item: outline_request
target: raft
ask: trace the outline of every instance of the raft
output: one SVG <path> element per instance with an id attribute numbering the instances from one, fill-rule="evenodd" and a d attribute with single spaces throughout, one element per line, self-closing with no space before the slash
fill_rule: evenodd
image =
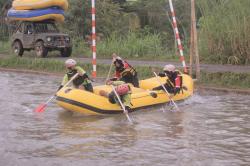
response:
<path id="1" fill-rule="evenodd" d="M 106 97 L 100 96 L 100 91 L 103 90 L 107 92 L 111 92 L 112 90 L 111 86 L 106 85 L 94 86 L 94 93 L 69 87 L 62 88 L 56 95 L 56 103 L 61 107 L 66 110 L 78 113 L 85 115 L 92 115 L 115 114 L 119 114 L 124 112 L 119 105 L 110 103 Z M 130 112 L 138 110 L 145 108 L 150 107 L 169 102 L 170 100 L 167 94 L 163 90 L 157 91 L 153 91 L 158 95 L 156 96 L 149 95 L 152 93 L 151 89 L 155 87 L 160 85 L 157 79 L 155 77 L 147 79 L 140 81 L 140 88 L 131 87 L 132 92 L 131 97 L 132 110 Z M 172 100 L 176 101 L 185 100 L 193 94 L 193 81 L 191 77 L 185 74 L 182 74 L 183 78 L 183 86 L 186 86 L 180 93 L 175 95 Z M 166 77 L 161 77 L 163 78 L 158 77 L 163 84 L 166 80 Z"/>
<path id="2" fill-rule="evenodd" d="M 59 22 L 63 22 L 64 20 L 64 11 L 61 9 L 57 7 L 51 7 L 49 8 L 33 10 L 18 10 L 10 9 L 7 14 L 7 17 L 12 20 L 33 21 L 41 21 L 49 19 L 52 19 Z"/>
<path id="3" fill-rule="evenodd" d="M 16 10 L 32 10 L 46 8 L 50 7 L 55 6 L 62 8 L 63 10 L 67 10 L 68 8 L 68 1 L 66 0 L 14 0 L 12 4 L 13 9 Z"/>

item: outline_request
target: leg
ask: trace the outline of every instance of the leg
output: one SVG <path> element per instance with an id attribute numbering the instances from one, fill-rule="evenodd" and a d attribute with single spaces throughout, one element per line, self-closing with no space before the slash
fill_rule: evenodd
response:
<path id="1" fill-rule="evenodd" d="M 133 77 L 133 83 L 131 83 L 135 86 L 133 87 L 138 87 L 139 89 L 139 83 L 138 79 L 137 74 Z"/>
<path id="2" fill-rule="evenodd" d="M 84 85 L 85 90 L 91 92 L 93 92 L 93 87 L 91 83 L 86 83 L 88 84 Z"/>
<path id="3" fill-rule="evenodd" d="M 153 90 L 163 90 L 163 87 L 161 86 L 159 86 L 152 89 Z"/>
<path id="4" fill-rule="evenodd" d="M 108 94 L 109 102 L 113 104 L 115 104 L 116 103 L 115 94 L 113 91 L 112 92 Z"/>

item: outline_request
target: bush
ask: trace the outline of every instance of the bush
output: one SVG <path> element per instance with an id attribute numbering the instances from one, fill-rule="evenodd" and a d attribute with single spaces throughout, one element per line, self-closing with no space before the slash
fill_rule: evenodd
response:
<path id="1" fill-rule="evenodd" d="M 209 62 L 225 64 L 250 64 L 250 17 L 249 18 L 250 12 L 249 8 L 250 4 L 249 0 L 228 1 L 222 0 L 212 0 L 210 1 L 198 0 L 198 5 L 203 16 L 200 20 L 199 23 L 201 27 L 200 30 L 200 54 L 202 55 L 202 59 Z"/>

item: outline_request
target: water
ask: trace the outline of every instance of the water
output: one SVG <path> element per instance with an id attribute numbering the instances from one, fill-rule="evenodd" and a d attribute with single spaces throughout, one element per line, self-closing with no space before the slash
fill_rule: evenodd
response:
<path id="1" fill-rule="evenodd" d="M 104 166 L 108 165 L 123 166 L 133 166 L 141 165 L 149 166 L 184 165 L 219 166 L 223 165 L 227 166 L 250 165 L 250 96 L 244 95 L 230 94 L 214 92 L 199 92 L 184 102 L 177 104 L 181 108 L 181 112 L 171 112 L 167 110 L 163 111 L 161 107 L 138 111 L 129 115 L 137 122 L 133 125 L 129 124 L 124 115 L 90 117 L 76 116 L 63 110 L 53 103 L 47 107 L 45 113 L 33 113 L 32 110 L 37 106 L 45 101 L 52 95 L 59 85 L 61 78 L 57 77 L 40 75 L 0 72 L 1 89 L 0 108 L 0 165 L 7 166 L 66 166 L 70 165 L 79 166 L 85 165 L 94 166 Z"/>

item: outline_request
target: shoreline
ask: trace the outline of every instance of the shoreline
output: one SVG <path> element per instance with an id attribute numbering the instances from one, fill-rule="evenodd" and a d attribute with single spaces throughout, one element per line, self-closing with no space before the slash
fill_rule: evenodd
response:
<path id="1" fill-rule="evenodd" d="M 197 83 L 197 84 L 195 83 L 196 81 L 194 82 L 195 86 L 195 91 L 200 90 L 207 90 L 218 91 L 227 93 L 231 93 L 246 94 L 244 95 L 250 94 L 250 89 L 246 89 L 230 88 L 225 88 L 219 87 L 208 85 L 201 84 Z M 56 72 L 51 72 L 37 71 L 39 70 L 33 71 L 35 70 L 22 69 L 8 68 L 0 67 L 0 71 L 7 72 L 12 72 L 28 74 L 37 74 L 41 75 L 56 76 L 61 77 L 65 74 L 62 73 Z M 97 77 L 96 80 L 99 81 L 106 79 L 103 77 Z"/>

